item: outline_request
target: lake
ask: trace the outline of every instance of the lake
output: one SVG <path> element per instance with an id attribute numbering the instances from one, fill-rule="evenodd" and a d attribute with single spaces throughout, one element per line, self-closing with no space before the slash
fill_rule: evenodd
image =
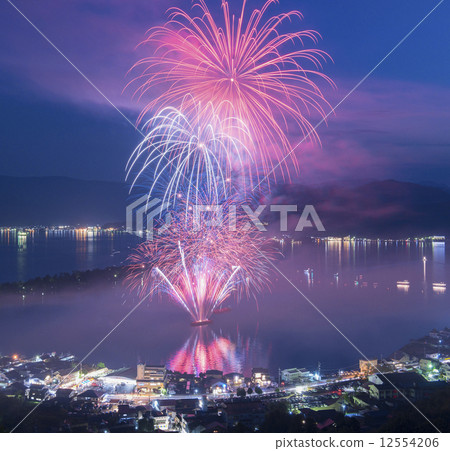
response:
<path id="1" fill-rule="evenodd" d="M 125 232 L 108 231 L 91 229 L 34 230 L 22 233 L 19 229 L 0 229 L 0 283 L 5 282 L 25 281 L 35 277 L 39 277 L 77 270 L 85 270 L 120 265 L 127 256 L 130 249 L 138 242 L 138 238 Z"/>
<path id="2" fill-rule="evenodd" d="M 353 343 L 368 357 L 386 357 L 413 338 L 421 337 L 434 328 L 450 326 L 449 291 L 436 283 L 448 284 L 450 272 L 448 253 L 444 242 L 344 241 L 314 242 L 308 239 L 301 244 L 292 244 L 287 240 L 279 244 L 285 257 L 276 264 L 283 275 L 274 271 L 271 292 L 263 293 L 256 300 L 229 301 L 230 311 L 214 316 L 212 324 L 200 327 L 192 327 L 186 313 L 177 306 L 163 299 L 155 299 L 140 306 L 116 328 L 117 324 L 136 306 L 137 300 L 127 294 L 122 285 L 93 287 L 86 292 L 61 294 L 57 302 L 42 299 L 42 304 L 30 305 L 18 298 L 17 305 L 3 305 L 0 312 L 0 353 L 9 354 L 16 352 L 29 356 L 42 351 L 71 352 L 81 358 L 114 329 L 89 358 L 89 362 L 103 361 L 110 367 L 133 366 L 142 360 L 150 364 L 167 364 L 169 368 L 197 373 L 209 368 L 242 372 L 248 375 L 254 366 L 269 367 L 275 375 L 279 368 L 302 367 L 323 372 L 356 368 L 361 356 L 340 333 Z M 137 241 L 136 237 L 121 233 L 103 233 L 80 236 L 69 233 L 43 236 L 27 236 L 17 240 L 1 238 L 0 255 L 0 281 L 10 281 L 66 271 L 90 269 L 120 264 Z M 309 303 L 293 285 L 308 298 Z M 326 319 L 311 304 L 321 311 Z"/>

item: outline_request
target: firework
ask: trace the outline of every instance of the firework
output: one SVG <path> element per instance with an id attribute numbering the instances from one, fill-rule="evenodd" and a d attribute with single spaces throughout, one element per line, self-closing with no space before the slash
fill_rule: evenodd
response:
<path id="1" fill-rule="evenodd" d="M 169 368 L 175 371 L 185 372 L 198 375 L 201 373 L 213 368 L 227 372 L 240 371 L 242 365 L 240 361 L 240 355 L 238 354 L 236 345 L 227 338 L 223 337 L 218 337 L 214 332 L 209 329 L 201 328 L 196 328 L 180 350 L 169 359 Z"/>
<path id="2" fill-rule="evenodd" d="M 238 299 L 243 296 L 254 296 L 263 289 L 270 286 L 270 272 L 268 263 L 274 259 L 276 254 L 270 241 L 244 224 L 242 218 L 231 203 L 221 206 L 221 215 L 220 220 L 211 225 L 200 224 L 198 214 L 189 207 L 173 216 L 170 226 L 162 235 L 156 235 L 153 240 L 142 243 L 129 258 L 129 267 L 126 282 L 130 290 L 137 292 L 140 297 L 146 296 L 151 290 L 156 289 L 160 294 L 165 293 L 177 304 L 184 308 L 196 323 L 209 321 L 212 313 L 234 293 Z"/>
<path id="3" fill-rule="evenodd" d="M 143 179 L 148 178 L 148 173 L 152 175 L 150 182 L 144 181 L 149 197 L 156 192 L 162 195 L 164 202 L 171 198 L 175 200 L 180 193 L 188 200 L 195 199 L 203 192 L 208 192 L 216 199 L 224 198 L 233 191 L 232 176 L 236 172 L 240 174 L 241 185 L 245 187 L 245 182 L 251 175 L 251 154 L 240 137 L 248 135 L 248 131 L 239 119 L 232 117 L 220 120 L 211 103 L 202 108 L 198 103 L 195 114 L 189 119 L 180 109 L 169 107 L 164 108 L 144 124 L 145 137 L 132 154 L 127 164 L 127 179 L 132 179 L 130 191 Z M 190 103 L 189 99 L 184 103 Z"/>
<path id="4" fill-rule="evenodd" d="M 196 0 L 192 11 L 199 11 L 195 16 L 177 8 L 169 9 L 169 21 L 165 25 L 150 29 L 144 44 L 150 44 L 155 50 L 153 55 L 137 62 L 133 68 L 141 68 L 141 73 L 130 82 L 138 85 L 136 93 L 140 98 L 156 88 L 161 94 L 151 100 L 141 113 L 141 120 L 148 112 L 162 107 L 178 105 L 187 94 L 193 101 L 183 103 L 183 113 L 191 118 L 199 102 L 203 105 L 212 104 L 219 118 L 238 117 L 251 132 L 251 140 L 246 136 L 239 136 L 259 157 L 262 167 L 266 173 L 274 167 L 274 162 L 282 160 L 290 151 L 289 133 L 306 137 L 318 142 L 318 136 L 308 118 L 313 111 L 325 118 L 325 107 L 329 107 L 319 85 L 319 80 L 332 84 L 331 80 L 322 71 L 322 64 L 330 57 L 320 49 L 304 47 L 307 40 L 315 45 L 320 35 L 311 29 L 284 33 L 280 28 L 287 22 L 302 19 L 301 13 L 296 11 L 270 16 L 267 9 L 278 0 L 268 0 L 261 9 L 245 14 L 246 0 L 243 1 L 239 17 L 231 14 L 228 2 L 222 0 L 223 26 L 216 23 L 204 0 Z M 297 168 L 297 160 L 293 157 L 285 161 L 281 169 L 284 177 L 289 175 L 289 168 Z"/>
<path id="5" fill-rule="evenodd" d="M 221 370 L 224 374 L 231 373 L 239 373 L 246 374 L 251 373 L 253 367 L 267 367 L 269 352 L 261 347 L 261 344 L 254 333 L 242 332 L 238 326 L 236 333 L 228 334 L 224 337 L 221 332 L 217 334 L 209 327 L 202 327 L 193 329 L 190 336 L 179 350 L 168 359 L 168 368 L 174 371 L 198 375 L 212 369 Z M 233 380 L 228 382 L 235 385 L 238 380 Z"/>
<path id="6" fill-rule="evenodd" d="M 205 372 L 209 369 L 215 369 L 223 371 L 224 373 L 237 372 L 242 372 L 245 361 L 250 351 L 250 343 L 253 344 L 253 340 L 250 339 L 243 343 L 240 336 L 238 337 L 239 343 L 232 342 L 230 338 L 216 335 L 210 328 L 197 328 L 192 331 L 191 335 L 184 344 L 168 361 L 168 367 L 174 371 L 185 372 L 197 375 Z"/>

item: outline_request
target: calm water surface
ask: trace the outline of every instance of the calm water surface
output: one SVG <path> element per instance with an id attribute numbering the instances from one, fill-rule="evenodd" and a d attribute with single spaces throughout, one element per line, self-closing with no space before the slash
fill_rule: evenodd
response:
<path id="1" fill-rule="evenodd" d="M 131 247 L 135 245 L 138 240 L 135 236 L 122 232 L 114 232 L 87 230 L 76 230 L 35 231 L 24 233 L 16 229 L 0 229 L 0 283 L 4 282 L 25 281 L 35 277 L 39 277 L 77 270 L 85 270 L 118 265 L 126 258 Z"/>
<path id="2" fill-rule="evenodd" d="M 449 291 L 433 287 L 433 283 L 449 283 L 450 269 L 445 243 L 348 242 L 308 243 L 282 246 L 285 258 L 276 265 L 290 282 L 278 273 L 274 273 L 272 291 L 259 296 L 257 301 L 230 302 L 231 311 L 215 316 L 212 325 L 194 328 L 180 308 L 162 300 L 156 300 L 142 305 L 102 343 L 89 360 L 102 361 L 113 367 L 134 365 L 139 361 L 166 364 L 173 369 L 197 373 L 209 368 L 249 373 L 254 366 L 269 367 L 275 374 L 278 368 L 304 367 L 314 370 L 320 365 L 322 371 L 351 368 L 356 366 L 361 356 L 338 331 L 339 330 L 368 357 L 387 356 L 409 341 L 428 333 L 433 327 L 440 328 L 450 325 Z M 43 351 L 72 352 L 81 357 L 95 345 L 136 305 L 136 301 L 125 294 L 122 285 L 112 287 L 96 287 L 89 292 L 62 295 L 59 304 L 28 305 L 6 306 L 0 308 L 0 354 L 18 352 L 28 355 Z M 65 236 L 27 237 L 25 245 L 0 239 L 0 280 L 16 280 L 58 272 L 109 266 L 121 262 L 136 243 L 135 238 L 124 234 L 101 234 L 89 237 Z"/>

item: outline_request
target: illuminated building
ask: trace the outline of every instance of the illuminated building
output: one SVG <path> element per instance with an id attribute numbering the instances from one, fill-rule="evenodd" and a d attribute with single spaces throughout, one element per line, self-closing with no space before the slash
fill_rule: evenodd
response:
<path id="1" fill-rule="evenodd" d="M 305 369 L 291 368 L 290 369 L 286 369 L 281 371 L 281 376 L 282 380 L 289 384 L 302 382 L 310 379 L 311 373 L 307 370 Z"/>
<path id="2" fill-rule="evenodd" d="M 271 384 L 271 378 L 269 372 L 269 370 L 264 368 L 253 368 L 252 371 L 252 377 L 251 379 L 253 384 L 258 385 L 263 387 L 267 386 Z"/>
<path id="3" fill-rule="evenodd" d="M 159 366 L 142 364 L 138 364 L 137 368 L 136 387 L 138 393 L 148 393 L 157 392 L 164 388 L 165 388 L 166 378 L 166 370 L 165 366 Z"/>
<path id="4" fill-rule="evenodd" d="M 450 382 L 450 361 L 444 361 L 440 369 L 444 379 L 447 383 Z"/>
<path id="5" fill-rule="evenodd" d="M 99 396 L 97 394 L 94 390 L 87 390 L 79 394 L 75 395 L 74 398 L 75 401 L 82 401 L 86 402 L 97 403 L 98 401 Z"/>
<path id="6" fill-rule="evenodd" d="M 422 372 L 425 373 L 429 373 L 435 370 L 437 371 L 440 367 L 440 363 L 439 360 L 431 358 L 424 358 L 419 360 L 419 367 Z"/>
<path id="7" fill-rule="evenodd" d="M 432 395 L 436 391 L 442 389 L 447 386 L 445 382 L 429 382 L 420 374 L 413 372 L 404 372 L 402 373 L 394 373 L 374 374 L 369 377 L 369 392 L 370 396 L 376 399 L 381 400 L 391 399 L 396 400 L 403 400 L 403 395 L 412 401 L 424 399 Z"/>
<path id="8" fill-rule="evenodd" d="M 47 396 L 48 395 L 48 391 L 46 387 L 42 385 L 34 385 L 34 384 L 30 386 L 30 387 L 26 392 L 26 396 L 30 401 L 39 402 L 43 401 Z"/>
<path id="9" fill-rule="evenodd" d="M 152 410 L 150 417 L 153 421 L 154 429 L 163 430 L 168 430 L 169 428 L 169 422 L 170 418 L 166 411 Z"/>
<path id="10" fill-rule="evenodd" d="M 359 362 L 360 372 L 364 374 L 371 374 L 378 371 L 377 368 L 378 364 L 378 360 L 377 359 L 373 359 L 371 360 L 360 360 Z"/>
<path id="11" fill-rule="evenodd" d="M 228 386 L 240 387 L 243 384 L 245 379 L 243 374 L 234 372 L 235 373 L 229 373 L 225 375 L 224 376 Z"/>

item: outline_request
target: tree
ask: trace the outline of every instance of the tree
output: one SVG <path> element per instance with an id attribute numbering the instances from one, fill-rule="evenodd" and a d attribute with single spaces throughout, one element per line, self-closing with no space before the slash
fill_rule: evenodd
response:
<path id="1" fill-rule="evenodd" d="M 245 388 L 238 388 L 236 392 L 237 396 L 238 396 L 242 398 L 244 398 L 245 397 L 247 392 L 246 392 Z"/>
<path id="2" fill-rule="evenodd" d="M 99 369 L 103 369 L 107 367 L 106 366 L 104 362 L 98 362 L 97 364 L 97 368 Z"/>
<path id="3" fill-rule="evenodd" d="M 258 386 L 256 387 L 255 388 L 255 393 L 259 395 L 261 395 L 263 393 L 261 388 Z"/>
<path id="4" fill-rule="evenodd" d="M 250 386 L 247 391 L 247 392 L 250 396 L 253 392 L 253 390 Z"/>

